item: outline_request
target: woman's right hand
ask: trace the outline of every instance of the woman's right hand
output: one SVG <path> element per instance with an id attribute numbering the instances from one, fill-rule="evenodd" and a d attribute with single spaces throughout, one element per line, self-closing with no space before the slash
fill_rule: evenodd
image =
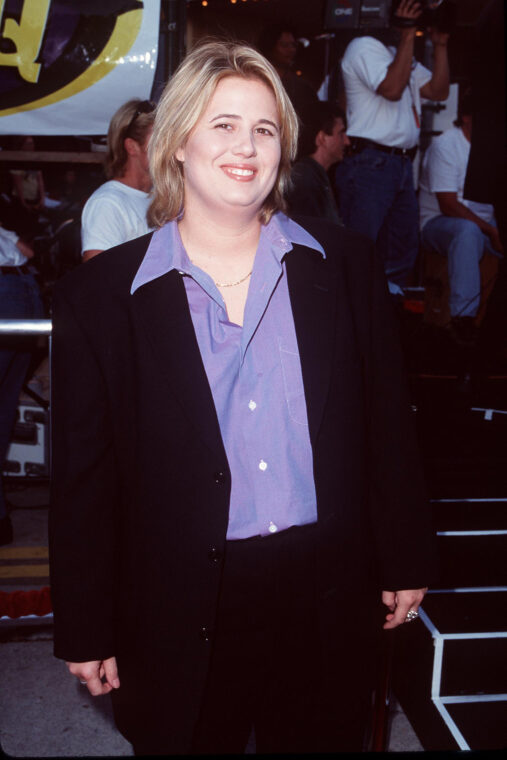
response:
<path id="1" fill-rule="evenodd" d="M 118 671 L 115 656 L 102 661 L 92 661 L 75 663 L 71 662 L 65 662 L 71 674 L 77 677 L 81 683 L 85 682 L 90 693 L 94 696 L 104 695 L 120 687 L 120 682 L 118 676 Z"/>

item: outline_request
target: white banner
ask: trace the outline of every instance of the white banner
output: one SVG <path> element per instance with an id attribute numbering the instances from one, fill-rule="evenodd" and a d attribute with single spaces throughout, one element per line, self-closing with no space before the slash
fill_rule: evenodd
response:
<path id="1" fill-rule="evenodd" d="M 0 134 L 57 135 L 105 134 L 112 116 L 121 105 L 132 97 L 149 99 L 157 60 L 160 10 L 160 0 L 0 0 Z"/>

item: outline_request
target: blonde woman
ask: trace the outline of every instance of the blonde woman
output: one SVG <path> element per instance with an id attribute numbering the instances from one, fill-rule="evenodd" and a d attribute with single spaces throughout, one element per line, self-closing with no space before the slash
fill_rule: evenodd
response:
<path id="1" fill-rule="evenodd" d="M 53 485 L 50 537 L 56 656 L 66 660 L 70 671 L 94 695 L 112 693 L 116 724 L 138 754 L 242 753 L 253 729 L 257 752 L 306 752 L 360 750 L 363 744 L 379 632 L 415 618 L 432 570 L 431 538 L 398 349 L 382 269 L 366 239 L 325 222 L 305 220 L 304 227 L 284 215 L 284 196 L 297 142 L 297 118 L 275 70 L 257 51 L 243 44 L 207 40 L 189 54 L 167 86 L 157 110 L 149 154 L 154 186 L 149 216 L 157 231 L 102 255 L 60 281 L 54 298 Z"/>
<path id="2" fill-rule="evenodd" d="M 82 255 L 85 262 L 107 249 L 145 234 L 150 230 L 146 216 L 149 205 L 149 192 L 151 188 L 147 149 L 153 126 L 155 104 L 150 101 L 133 98 L 121 106 L 112 117 L 108 131 L 107 141 L 108 149 L 105 165 L 107 180 L 90 197 L 83 208 L 81 225 Z"/>

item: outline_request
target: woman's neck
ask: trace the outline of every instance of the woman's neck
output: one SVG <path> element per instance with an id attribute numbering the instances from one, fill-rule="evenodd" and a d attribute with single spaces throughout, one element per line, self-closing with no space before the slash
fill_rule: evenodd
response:
<path id="1" fill-rule="evenodd" d="M 183 244 L 191 260 L 200 265 L 209 260 L 215 262 L 217 266 L 241 266 L 242 261 L 252 263 L 258 244 L 261 228 L 261 224 L 257 216 L 237 216 L 225 218 L 211 218 L 207 215 L 203 216 L 195 212 L 191 213 L 186 212 L 178 225 Z"/>

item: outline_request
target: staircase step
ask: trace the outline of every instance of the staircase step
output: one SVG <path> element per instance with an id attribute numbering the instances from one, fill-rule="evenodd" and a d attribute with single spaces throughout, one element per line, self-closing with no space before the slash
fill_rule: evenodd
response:
<path id="1" fill-rule="evenodd" d="M 507 585 L 507 535 L 468 535 L 464 536 L 437 536 L 437 549 L 439 565 L 438 578 L 435 586 L 439 588 L 445 588 Z"/>
<path id="2" fill-rule="evenodd" d="M 479 498 L 475 499 L 471 498 L 462 500 L 454 499 L 432 499 L 433 520 L 437 531 L 476 530 L 482 531 L 491 530 L 507 530 L 507 498 L 503 500 L 491 498 Z"/>

